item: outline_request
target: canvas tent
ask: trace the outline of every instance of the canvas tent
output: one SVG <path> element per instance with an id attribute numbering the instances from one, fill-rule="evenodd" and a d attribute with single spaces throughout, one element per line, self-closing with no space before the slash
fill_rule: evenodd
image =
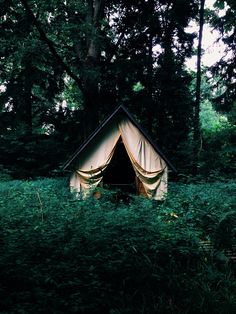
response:
<path id="1" fill-rule="evenodd" d="M 70 188 L 83 198 L 90 194 L 98 185 L 102 183 L 106 175 L 107 168 L 112 164 L 117 149 L 122 145 L 128 157 L 129 163 L 129 167 L 133 169 L 133 181 L 136 186 L 136 190 L 138 194 L 143 194 L 150 198 L 158 200 L 162 199 L 167 191 L 168 167 L 174 168 L 159 149 L 152 141 L 140 126 L 136 122 L 124 106 L 119 106 L 99 127 L 78 150 L 71 157 L 64 165 L 64 169 L 73 164 L 75 165 L 74 170 L 70 179 Z M 116 161 L 121 180 L 126 181 L 127 173 L 125 166 L 122 162 L 122 158 Z"/>

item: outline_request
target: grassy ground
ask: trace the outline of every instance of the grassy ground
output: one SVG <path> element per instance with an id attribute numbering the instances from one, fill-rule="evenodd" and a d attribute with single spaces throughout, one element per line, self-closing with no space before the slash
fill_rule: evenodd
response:
<path id="1" fill-rule="evenodd" d="M 102 200 L 89 199 L 85 201 L 78 201 L 69 193 L 66 179 L 45 179 L 34 181 L 12 181 L 0 183 L 0 313 L 109 313 L 113 314 L 146 313 L 236 313 L 236 301 L 235 263 L 225 255 L 226 250 L 231 250 L 235 245 L 236 225 L 235 202 L 236 182 L 198 184 L 171 184 L 167 199 L 159 204 L 136 196 L 127 204 L 119 201 L 111 191 L 104 191 Z M 211 243 L 212 247 L 209 251 L 202 243 Z"/>

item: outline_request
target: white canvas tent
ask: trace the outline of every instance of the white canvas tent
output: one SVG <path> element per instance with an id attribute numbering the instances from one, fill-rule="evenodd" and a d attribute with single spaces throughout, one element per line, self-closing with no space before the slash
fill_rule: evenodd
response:
<path id="1" fill-rule="evenodd" d="M 167 191 L 168 166 L 173 167 L 159 149 L 135 121 L 128 111 L 123 106 L 119 106 L 101 125 L 68 161 L 65 165 L 64 169 L 75 161 L 75 168 L 70 180 L 70 186 L 71 190 L 77 192 L 82 198 L 91 193 L 102 181 L 107 167 L 112 161 L 117 145 L 121 140 L 129 158 L 131 167 L 133 167 L 137 189 L 137 193 L 145 194 L 148 197 L 157 200 L 163 199 Z M 122 173 L 122 162 L 119 167 Z"/>

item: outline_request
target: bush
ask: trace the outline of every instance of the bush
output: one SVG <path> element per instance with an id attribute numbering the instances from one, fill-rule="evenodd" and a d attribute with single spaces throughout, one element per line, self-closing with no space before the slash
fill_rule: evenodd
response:
<path id="1" fill-rule="evenodd" d="M 216 233 L 224 218 L 232 209 L 235 204 L 231 192 L 236 189 L 235 183 L 228 184 L 190 185 L 172 184 L 169 195 L 165 202 L 157 203 L 138 197 L 133 197 L 128 205 L 116 200 L 109 191 L 104 191 L 101 200 L 91 198 L 84 201 L 78 201 L 68 192 L 66 180 L 46 179 L 26 182 L 16 181 L 0 183 L 0 238 L 2 251 L 0 257 L 0 307 L 3 313 L 123 313 L 234 313 L 236 309 L 236 286 L 233 276 L 234 267 L 224 254 L 223 247 L 213 252 L 204 248 L 201 241 L 209 240 L 214 241 Z"/>

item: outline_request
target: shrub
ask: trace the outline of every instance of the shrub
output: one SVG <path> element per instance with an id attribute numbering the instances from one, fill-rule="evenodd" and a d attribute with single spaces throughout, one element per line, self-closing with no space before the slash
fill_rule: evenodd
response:
<path id="1" fill-rule="evenodd" d="M 223 219 L 232 209 L 234 200 L 229 191 L 235 190 L 235 184 L 190 185 L 172 184 L 168 198 L 160 204 L 138 197 L 133 197 L 128 205 L 115 199 L 108 190 L 103 192 L 100 201 L 92 198 L 79 202 L 69 193 L 65 179 L 55 180 L 47 179 L 26 182 L 16 181 L 0 183 L 0 238 L 2 251 L 0 257 L 0 307 L 4 313 L 123 313 L 234 313 L 236 308 L 236 286 L 233 276 L 233 267 L 228 261 L 221 248 L 218 255 L 203 248 L 202 241 L 208 239 L 213 240 Z M 220 252 L 224 258 L 219 259 Z"/>

